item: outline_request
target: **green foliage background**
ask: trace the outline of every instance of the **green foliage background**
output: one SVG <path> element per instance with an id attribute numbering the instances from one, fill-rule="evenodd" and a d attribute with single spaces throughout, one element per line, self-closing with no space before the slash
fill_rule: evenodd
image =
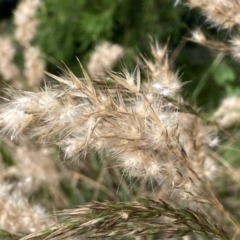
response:
<path id="1" fill-rule="evenodd" d="M 183 80 L 189 82 L 184 89 L 184 94 L 192 103 L 195 102 L 206 108 L 210 108 L 217 105 L 224 95 L 232 91 L 239 92 L 239 88 L 236 89 L 237 65 L 234 66 L 231 60 L 225 58 L 216 64 L 214 62 L 216 55 L 205 48 L 192 43 L 186 42 L 183 37 L 190 37 L 190 30 L 200 27 L 206 30 L 210 35 L 214 35 L 218 38 L 222 39 L 227 35 L 223 31 L 209 30 L 209 25 L 204 24 L 205 20 L 198 11 L 190 9 L 183 5 L 174 6 L 174 2 L 167 0 L 138 0 L 137 2 L 133 0 L 80 0 L 76 1 L 72 0 L 60 0 L 56 1 L 52 0 L 44 0 L 38 15 L 40 22 L 39 29 L 36 39 L 46 57 L 48 65 L 48 70 L 52 72 L 57 72 L 56 65 L 61 65 L 60 61 L 64 61 L 74 72 L 78 73 L 79 69 L 76 56 L 86 65 L 90 54 L 93 50 L 95 45 L 103 41 L 108 41 L 122 45 L 126 50 L 126 55 L 124 59 L 124 64 L 133 69 L 136 57 L 140 51 L 143 55 L 148 52 L 149 46 L 149 35 L 164 45 L 169 40 L 170 57 L 173 56 L 175 70 L 180 68 L 180 74 Z"/>

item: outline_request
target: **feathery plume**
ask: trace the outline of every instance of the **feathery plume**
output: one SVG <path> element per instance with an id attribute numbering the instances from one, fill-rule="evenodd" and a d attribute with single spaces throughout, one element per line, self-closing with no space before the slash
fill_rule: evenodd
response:
<path id="1" fill-rule="evenodd" d="M 121 167 L 125 173 L 132 177 L 158 183 L 167 184 L 172 190 L 172 194 L 180 197 L 183 201 L 191 199 L 195 201 L 200 193 L 193 181 L 200 181 L 192 167 L 193 162 L 203 163 L 208 145 L 200 124 L 195 123 L 199 120 L 177 112 L 179 101 L 171 102 L 165 96 L 174 98 L 181 85 L 176 74 L 172 73 L 169 66 L 166 47 L 162 48 L 157 48 L 152 47 L 153 61 L 144 60 L 149 73 L 149 80 L 141 86 L 141 76 L 138 66 L 132 74 L 125 70 L 122 74 L 109 73 L 108 81 L 112 82 L 110 86 L 103 87 L 97 82 L 93 82 L 85 70 L 81 66 L 84 78 L 79 79 L 69 70 L 69 80 L 49 74 L 48 75 L 58 81 L 63 88 L 40 93 L 18 92 L 10 94 L 11 98 L 8 103 L 2 106 L 2 111 L 0 115 L 1 133 L 10 135 L 13 139 L 19 133 L 27 128 L 32 129 L 33 135 L 43 140 L 44 142 L 55 139 L 60 147 L 65 151 L 65 157 L 85 157 L 87 152 L 102 152 L 116 160 L 117 165 Z M 16 119 L 11 116 L 11 122 L 5 121 L 13 111 L 22 115 Z M 163 87 L 159 90 L 158 84 Z M 191 119 L 187 124 L 186 119 Z M 196 142 L 191 140 L 196 137 Z M 51 104 L 47 102 L 52 99 Z"/>
<path id="2" fill-rule="evenodd" d="M 230 43 L 231 52 L 233 57 L 238 61 L 240 60 L 240 36 L 238 35 L 239 36 L 235 36 L 231 38 Z"/>
<path id="3" fill-rule="evenodd" d="M 20 72 L 18 67 L 14 63 L 13 58 L 14 60 L 15 51 L 14 47 L 12 44 L 10 37 L 4 36 L 0 36 L 0 75 L 2 75 L 3 79 L 8 81 L 9 80 L 14 80 L 18 78 L 19 78 Z"/>
<path id="4" fill-rule="evenodd" d="M 117 62 L 117 61 L 123 57 L 124 52 L 122 47 L 116 44 L 113 44 L 106 42 L 99 45 L 97 45 L 94 51 L 91 56 L 87 67 L 90 74 L 92 76 L 104 75 L 106 71 L 111 71 L 114 66 Z"/>
<path id="5" fill-rule="evenodd" d="M 42 80 L 43 76 L 44 66 L 43 62 L 40 57 L 40 52 L 38 48 L 37 47 L 29 46 L 28 48 L 24 49 L 24 76 L 26 77 L 29 87 L 34 87 L 39 85 L 40 80 Z"/>
<path id="6" fill-rule="evenodd" d="M 41 206 L 37 205 L 30 205 L 27 199 L 23 196 L 21 192 L 12 190 L 10 185 L 1 184 L 0 195 L 0 228 L 14 234 L 26 234 L 38 231 L 41 231 L 51 226 L 55 222 L 45 214 L 45 210 Z"/>
<path id="7" fill-rule="evenodd" d="M 143 56 L 143 60 L 147 67 L 149 76 L 152 83 L 152 91 L 168 97 L 173 96 L 177 93 L 176 92 L 180 90 L 181 86 L 181 84 L 177 75 L 177 73 L 173 73 L 170 68 L 168 60 L 167 47 L 168 46 L 162 47 L 160 47 L 159 44 L 156 44 L 156 47 L 151 46 L 151 52 L 154 58 L 154 61 L 147 60 Z"/>
<path id="8" fill-rule="evenodd" d="M 15 36 L 16 39 L 22 46 L 27 47 L 29 46 L 31 41 L 35 35 L 37 27 L 37 21 L 35 17 L 37 8 L 40 4 L 40 0 L 22 0 L 18 5 L 15 11 L 14 12 L 14 24 L 16 25 Z"/>
<path id="9" fill-rule="evenodd" d="M 219 107 L 214 114 L 214 116 L 218 124 L 222 127 L 227 128 L 239 123 L 240 121 L 240 98 L 236 96 L 231 96 L 224 99 Z"/>
<path id="10" fill-rule="evenodd" d="M 13 160 L 15 164 L 4 168 L 1 174 L 3 180 L 8 181 L 8 179 L 13 179 L 15 180 L 10 182 L 25 195 L 29 196 L 37 192 L 43 187 L 47 186 L 50 194 L 56 206 L 66 204 L 66 201 L 62 194 L 60 190 L 60 181 L 64 176 L 63 172 L 57 169 L 57 165 L 56 161 L 53 161 L 54 154 L 53 153 L 53 149 L 49 148 L 43 148 L 39 150 L 33 145 L 21 134 L 21 140 L 16 144 L 12 142 L 5 140 L 5 149 L 9 151 Z"/>
<path id="11" fill-rule="evenodd" d="M 197 0 L 199 1 L 191 0 L 187 0 L 187 5 L 192 8 L 193 8 L 197 7 L 201 9 L 204 15 L 206 16 L 207 20 L 215 26 L 222 28 L 229 29 L 236 25 L 239 26 L 240 24 L 240 6 L 239 1 L 225 0 Z"/>

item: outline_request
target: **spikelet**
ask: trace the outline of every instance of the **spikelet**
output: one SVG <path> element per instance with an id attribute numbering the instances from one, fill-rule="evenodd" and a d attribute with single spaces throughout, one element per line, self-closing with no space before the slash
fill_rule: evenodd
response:
<path id="1" fill-rule="evenodd" d="M 14 80 L 18 78 L 19 78 L 20 72 L 18 68 L 14 63 L 13 58 L 14 60 L 15 50 L 12 44 L 10 37 L 6 36 L 1 36 L 0 39 L 0 74 L 4 79 L 5 80 Z"/>
<path id="2" fill-rule="evenodd" d="M 114 66 L 117 62 L 117 61 L 123 57 L 124 52 L 122 47 L 116 44 L 113 44 L 106 42 L 100 45 L 96 46 L 96 47 L 90 58 L 88 65 L 88 70 L 91 76 L 104 75 L 106 71 L 111 71 Z"/>
<path id="3" fill-rule="evenodd" d="M 2 127 L 0 132 L 11 136 L 11 139 L 15 138 L 22 130 L 30 124 L 33 118 L 33 116 L 22 111 L 17 109 L 5 109 L 7 110 L 3 112 L 0 117 L 0 126 Z"/>
<path id="4" fill-rule="evenodd" d="M 22 46 L 27 47 L 29 46 L 31 41 L 35 35 L 37 26 L 37 21 L 35 18 L 37 8 L 40 4 L 40 0 L 22 0 L 18 5 L 15 11 L 14 12 L 14 24 L 16 25 L 15 36 L 16 39 Z"/>
<path id="5" fill-rule="evenodd" d="M 231 96 L 224 99 L 219 107 L 214 114 L 214 116 L 218 124 L 222 127 L 226 128 L 239 124 L 240 120 L 240 98 L 236 96 Z"/>
<path id="6" fill-rule="evenodd" d="M 207 39 L 203 33 L 200 29 L 197 29 L 191 32 L 191 38 L 185 38 L 188 40 L 204 46 L 227 54 L 233 54 L 234 46 L 233 44 L 232 48 L 229 43 L 219 42 L 221 41 L 211 40 Z M 231 40 L 230 42 L 232 42 Z"/>
<path id="7" fill-rule="evenodd" d="M 217 166 L 215 161 L 210 157 L 208 152 L 210 147 L 215 147 L 217 143 L 217 138 L 213 138 L 209 136 L 211 136 L 211 132 L 209 132 L 198 117 L 188 113 L 178 113 L 178 117 L 179 127 L 181 130 L 182 134 L 179 135 L 181 144 L 186 152 L 189 159 L 194 170 L 198 175 L 200 177 L 206 181 L 215 179 L 217 176 Z"/>
<path id="8" fill-rule="evenodd" d="M 29 87 L 34 87 L 39 85 L 40 80 L 44 79 L 43 78 L 44 65 L 42 60 L 41 60 L 39 48 L 35 47 L 32 46 L 27 48 L 24 51 L 24 76 L 26 77 Z"/>
<path id="9" fill-rule="evenodd" d="M 31 45 L 31 41 L 32 41 L 35 35 L 37 28 L 38 23 L 36 17 L 36 13 L 37 9 L 40 4 L 40 0 L 24 0 L 19 3 L 14 13 L 14 23 L 16 27 L 14 32 L 15 38 L 23 48 L 24 63 L 24 67 L 23 74 L 27 81 L 27 87 L 31 89 L 38 86 L 43 77 L 44 64 L 41 58 L 39 49 Z"/>
<path id="10" fill-rule="evenodd" d="M 53 149 L 49 148 L 44 148 L 38 149 L 32 145 L 28 139 L 21 134 L 21 139 L 17 144 L 11 141 L 11 143 L 4 139 L 5 141 L 5 147 L 11 155 L 12 159 L 15 164 L 4 168 L 1 173 L 1 177 L 3 181 L 8 181 L 8 179 L 16 179 L 10 182 L 15 185 L 17 189 L 21 190 L 22 193 L 28 196 L 37 192 L 43 187 L 47 186 L 50 194 L 54 201 L 56 206 L 59 206 L 66 203 L 64 198 L 59 190 L 60 188 L 60 180 L 64 175 L 62 172 L 62 177 L 60 171 L 57 167 L 57 163 L 53 160 L 54 158 Z"/>
<path id="11" fill-rule="evenodd" d="M 233 39 L 230 40 L 230 44 L 231 52 L 232 56 L 238 61 L 240 61 L 240 36 L 238 35 L 231 38 Z"/>
<path id="12" fill-rule="evenodd" d="M 156 44 L 156 47 L 151 46 L 151 52 L 154 58 L 154 61 L 146 60 L 148 59 L 143 58 L 143 60 L 147 67 L 149 72 L 149 76 L 152 83 L 152 91 L 160 94 L 164 96 L 173 96 L 180 90 L 181 86 L 181 84 L 177 75 L 177 73 L 173 73 L 169 65 L 168 58 L 167 50 L 167 46 L 163 47 L 160 47 L 159 44 Z"/>
<path id="13" fill-rule="evenodd" d="M 192 8 L 196 7 L 201 8 L 201 9 L 203 13 L 206 17 L 209 22 L 213 24 L 213 26 L 217 26 L 221 28 L 229 29 L 236 25 L 239 26 L 240 24 L 240 5 L 238 1 L 226 0 L 197 0 L 199 1 L 191 0 L 187 0 L 187 5 L 191 7 Z"/>
<path id="14" fill-rule="evenodd" d="M 41 206 L 37 205 L 31 205 L 25 197 L 19 191 L 13 190 L 11 186 L 1 183 L 0 192 L 0 228 L 14 234 L 20 234 L 25 233 L 25 234 L 43 230 L 51 226 L 54 222 L 45 212 L 45 211 Z"/>

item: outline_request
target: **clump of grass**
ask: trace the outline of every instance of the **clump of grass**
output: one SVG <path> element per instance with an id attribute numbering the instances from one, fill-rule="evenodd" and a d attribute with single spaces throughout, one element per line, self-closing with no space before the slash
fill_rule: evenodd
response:
<path id="1" fill-rule="evenodd" d="M 124 70 L 121 74 L 109 72 L 106 78 L 111 85 L 104 84 L 104 79 L 91 79 L 81 65 L 84 78 L 79 79 L 67 68 L 69 77 L 66 79 L 47 73 L 63 86 L 37 93 L 9 91 L 11 100 L 2 106 L 2 112 L 0 116 L 1 134 L 10 135 L 12 139 L 23 131 L 45 142 L 56 141 L 65 154 L 65 158 L 84 158 L 88 152 L 95 152 L 106 156 L 115 161 L 117 166 L 121 167 L 125 174 L 135 178 L 165 184 L 172 194 L 184 201 L 210 201 L 198 190 L 198 186 L 203 184 L 196 172 L 199 171 L 204 177 L 204 171 L 199 163 L 203 164 L 207 156 L 207 150 L 211 141 L 210 137 L 199 119 L 187 112 L 178 112 L 178 105 L 182 102 L 177 93 L 181 85 L 177 76 L 170 69 L 166 53 L 167 48 L 160 49 L 157 45 L 157 49 L 152 47 L 154 61 L 144 60 L 150 76 L 145 80 L 141 78 L 138 66 L 133 73 Z M 194 170 L 192 165 L 199 165 Z M 169 102 L 169 98 L 176 100 Z"/>
<path id="2" fill-rule="evenodd" d="M 70 159 L 78 161 L 86 168 L 86 160 L 93 161 L 88 154 L 95 154 L 105 164 L 113 169 L 121 169 L 114 172 L 121 180 L 125 177 L 139 183 L 143 189 L 141 197 L 151 194 L 152 200 L 148 199 L 143 202 L 98 202 L 88 203 L 78 208 L 60 211 L 53 222 L 52 218 L 40 225 L 41 214 L 30 213 L 32 220 L 19 229 L 15 229 L 25 215 L 17 214 L 18 220 L 12 220 L 8 214 L 2 222 L 0 228 L 4 229 L 6 238 L 8 233 L 17 236 L 23 236 L 22 240 L 33 239 L 69 239 L 80 236 L 102 238 L 121 238 L 152 235 L 163 238 L 180 237 L 196 233 L 214 238 L 227 239 L 236 239 L 239 235 L 239 228 L 235 219 L 220 202 L 216 193 L 216 183 L 221 177 L 219 173 L 224 171 L 222 166 L 215 161 L 220 157 L 213 151 L 219 141 L 216 133 L 219 129 L 231 137 L 225 129 L 235 124 L 238 112 L 234 106 L 234 118 L 220 108 L 216 113 L 217 122 L 205 121 L 198 109 L 189 105 L 181 95 L 182 83 L 178 73 L 174 71 L 169 61 L 167 45 L 163 46 L 151 42 L 151 57 L 142 56 L 133 71 L 129 71 L 125 68 L 120 72 L 111 71 L 112 66 L 124 53 L 120 46 L 106 44 L 97 48 L 89 67 L 89 74 L 80 63 L 82 77 L 77 77 L 67 66 L 61 77 L 46 72 L 49 78 L 56 80 L 56 84 L 47 85 L 40 91 L 26 91 L 11 87 L 5 90 L 6 97 L 0 107 L 0 133 L 9 150 L 15 149 L 17 154 L 13 154 L 16 166 L 9 167 L 5 174 L 6 178 L 16 177 L 20 182 L 9 185 L 14 194 L 16 186 L 19 191 L 20 200 L 25 198 L 23 192 L 29 194 L 43 183 L 47 185 L 52 195 L 55 208 L 58 199 L 65 200 L 60 191 L 60 173 L 64 173 L 53 164 L 49 164 L 50 156 L 49 147 L 38 152 L 36 145 L 57 145 L 63 154 L 62 158 L 66 161 Z M 22 1 L 15 13 L 15 19 L 17 27 L 16 38 L 24 49 L 25 65 L 24 75 L 28 81 L 28 87 L 35 89 L 38 84 L 32 80 L 35 76 L 38 83 L 41 76 L 42 63 L 38 62 L 40 52 L 30 44 L 36 29 L 34 18 L 36 8 L 40 3 L 36 1 Z M 189 7 L 201 7 L 208 19 L 215 26 L 229 28 L 240 25 L 234 2 L 216 1 L 211 3 L 207 1 L 196 2 L 188 0 Z M 192 41 L 239 58 L 239 37 L 231 37 L 228 42 L 222 42 L 207 40 L 203 33 L 198 30 L 192 33 Z M 99 183 L 95 189 L 101 188 L 110 196 L 115 195 Z M 20 18 L 28 5 L 32 8 L 25 17 Z M 9 64 L 14 71 L 12 75 L 5 74 L 10 79 L 16 75 L 14 64 Z M 13 60 L 14 51 L 7 57 L 7 63 Z M 23 23 L 27 22 L 28 32 L 24 35 Z M 22 200 L 30 212 L 31 206 L 27 200 Z M 41 165 L 34 159 L 34 155 L 38 155 Z M 79 173 L 76 177 L 89 180 Z M 4 198 L 8 199 L 11 195 L 9 190 Z M 104 174 L 102 170 L 98 179 L 102 179 Z M 233 175 L 237 175 L 235 171 L 228 167 Z M 227 120 L 223 123 L 224 115 L 228 115 Z M 33 139 L 38 144 L 34 145 L 29 139 Z M 235 105 L 239 98 L 234 98 Z M 6 41 L 8 48 L 12 45 Z M 68 168 L 65 173 L 71 174 Z M 110 49 L 116 49 L 115 54 Z M 34 228 L 30 225 L 36 222 Z M 126 181 L 124 187 L 128 189 Z M 3 206 L 3 210 L 9 209 Z"/>
<path id="3" fill-rule="evenodd" d="M 220 216 L 216 224 L 222 223 L 224 229 L 230 220 L 225 211 L 214 195 L 208 183 L 209 179 L 213 178 L 214 171 L 209 173 L 209 162 L 217 167 L 208 152 L 212 144 L 212 139 L 207 129 L 194 110 L 190 112 L 186 109 L 187 104 L 180 98 L 179 92 L 181 85 L 177 75 L 170 69 L 167 56 L 167 47 L 160 48 L 157 44 L 156 48 L 152 46 L 153 61 L 143 58 L 143 63 L 148 74 L 141 74 L 147 79 L 141 79 L 140 68 L 136 67 L 133 74 L 125 70 L 121 73 L 108 72 L 105 77 L 92 79 L 80 64 L 83 74 L 83 78 L 78 78 L 67 68 L 67 78 L 59 77 L 46 73 L 61 84 L 53 88 L 48 88 L 39 93 L 19 91 L 9 91 L 9 101 L 2 105 L 0 117 L 1 133 L 9 136 L 13 139 L 23 132 L 45 143 L 57 143 L 63 151 L 65 159 L 72 158 L 84 159 L 89 152 L 94 152 L 115 163 L 115 167 L 120 167 L 125 174 L 132 178 L 151 183 L 152 187 L 156 186 L 162 188 L 157 196 L 172 203 L 178 210 L 185 205 L 192 215 L 191 222 L 197 212 L 201 216 L 210 209 L 209 216 Z M 173 235 L 181 233 L 183 235 L 194 229 L 194 224 L 185 229 L 186 223 L 171 227 L 166 232 L 170 231 Z M 221 234 L 208 229 L 205 234 Z M 73 223 L 81 227 L 86 225 L 77 221 Z M 198 228 L 208 225 L 204 216 L 205 225 L 201 223 Z M 175 209 L 162 202 L 163 206 L 170 209 Z M 140 232 L 148 234 L 144 227 Z M 178 106 L 185 106 L 180 110 Z M 163 225 L 162 231 L 167 226 Z M 127 232 L 132 232 L 129 227 Z M 124 236 L 123 232 L 118 236 Z M 177 197 L 178 202 L 174 201 Z"/>

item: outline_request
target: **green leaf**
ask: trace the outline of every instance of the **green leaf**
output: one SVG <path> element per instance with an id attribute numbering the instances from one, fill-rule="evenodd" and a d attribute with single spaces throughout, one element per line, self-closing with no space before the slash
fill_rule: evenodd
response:
<path id="1" fill-rule="evenodd" d="M 221 62 L 216 68 L 213 73 L 213 77 L 216 83 L 222 86 L 226 87 L 230 83 L 235 81 L 236 77 L 236 75 L 234 71 L 227 63 L 223 62 Z"/>

